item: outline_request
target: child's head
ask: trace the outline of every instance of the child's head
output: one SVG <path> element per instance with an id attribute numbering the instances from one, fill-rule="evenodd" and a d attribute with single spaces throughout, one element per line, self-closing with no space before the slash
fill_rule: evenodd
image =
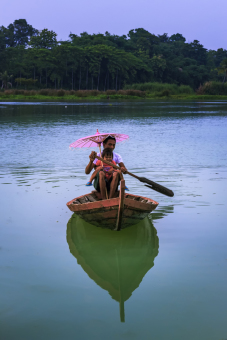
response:
<path id="1" fill-rule="evenodd" d="M 102 158 L 105 158 L 103 159 L 111 162 L 113 158 L 113 153 L 111 149 L 107 148 L 103 150 L 102 153 Z"/>

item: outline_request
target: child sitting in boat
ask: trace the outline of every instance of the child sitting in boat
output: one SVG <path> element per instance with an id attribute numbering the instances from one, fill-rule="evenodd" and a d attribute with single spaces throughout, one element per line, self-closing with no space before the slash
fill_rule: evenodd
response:
<path id="1" fill-rule="evenodd" d="M 102 163 L 99 159 L 96 164 L 97 168 L 93 173 L 89 181 L 90 182 L 87 182 L 86 186 L 90 186 L 92 185 L 92 181 L 95 179 L 97 172 L 102 171 L 104 171 L 105 175 L 105 178 L 106 182 L 110 182 L 113 176 L 113 172 L 118 171 L 108 164 Z M 114 165 L 116 165 L 115 161 L 113 161 L 113 153 L 111 149 L 105 148 L 102 153 L 102 158 L 107 161 L 110 162 Z"/>

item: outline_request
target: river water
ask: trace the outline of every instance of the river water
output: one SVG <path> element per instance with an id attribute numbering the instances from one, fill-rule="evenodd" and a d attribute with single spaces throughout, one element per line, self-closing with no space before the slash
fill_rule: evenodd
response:
<path id="1" fill-rule="evenodd" d="M 227 219 L 227 102 L 154 102 L 92 103 L 0 103 L 0 188 L 1 192 L 0 225 L 0 339 L 5 340 L 120 339 L 227 340 L 227 291 Z M 171 198 L 151 190 L 135 179 L 126 175 L 126 184 L 132 193 L 152 198 L 160 203 L 158 208 L 144 221 L 119 233 L 91 226 L 69 211 L 65 202 L 92 190 L 85 185 L 89 178 L 84 172 L 91 149 L 69 150 L 69 144 L 84 136 L 95 134 L 97 129 L 101 132 L 127 133 L 131 137 L 126 143 L 116 145 L 116 152 L 120 153 L 129 171 L 157 182 L 173 190 L 175 195 Z"/>

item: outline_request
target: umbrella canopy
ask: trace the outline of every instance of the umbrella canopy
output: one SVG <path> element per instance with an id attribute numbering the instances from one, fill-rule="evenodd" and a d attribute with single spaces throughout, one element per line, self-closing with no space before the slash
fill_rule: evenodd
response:
<path id="1" fill-rule="evenodd" d="M 124 323 L 124 302 L 129 299 L 135 289 L 138 288 L 144 276 L 154 265 L 154 258 L 158 255 L 159 241 L 156 230 L 148 217 L 138 224 L 122 231 L 119 233 L 96 227 L 86 222 L 74 214 L 70 219 L 67 226 L 67 240 L 70 251 L 77 261 L 88 275 L 93 280 L 102 288 L 108 291 L 112 298 L 120 303 L 120 319 Z"/>
<path id="2" fill-rule="evenodd" d="M 125 134 L 113 133 L 99 133 L 98 128 L 97 131 L 95 135 L 93 135 L 81 138 L 76 141 L 69 146 L 70 148 L 74 148 L 93 147 L 99 147 L 104 140 L 109 136 L 113 137 L 115 138 L 117 143 L 122 142 L 128 139 L 129 137 L 129 136 Z"/>

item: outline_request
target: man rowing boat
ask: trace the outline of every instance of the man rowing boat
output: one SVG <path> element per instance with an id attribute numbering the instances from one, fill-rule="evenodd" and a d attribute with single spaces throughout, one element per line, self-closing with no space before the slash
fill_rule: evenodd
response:
<path id="1" fill-rule="evenodd" d="M 106 186 L 105 175 L 103 171 L 99 171 L 96 175 L 96 177 L 94 181 L 94 186 L 97 191 L 101 192 L 102 199 L 106 199 Z M 117 189 L 120 179 L 120 175 L 119 171 L 113 173 L 113 177 L 110 184 L 110 189 L 109 198 L 113 198 L 114 195 Z M 98 154 L 95 152 L 93 150 L 89 156 L 90 160 L 88 164 L 85 169 L 85 173 L 88 174 L 94 169 L 96 169 L 96 164 L 98 160 L 96 159 L 96 155 L 101 156 L 99 152 Z M 108 136 L 103 142 L 103 149 L 107 148 L 112 150 L 112 152 L 115 148 L 116 142 L 116 140 L 114 136 Z M 113 161 L 120 166 L 121 170 L 124 174 L 127 170 L 120 155 L 114 152 L 113 153 Z"/>

